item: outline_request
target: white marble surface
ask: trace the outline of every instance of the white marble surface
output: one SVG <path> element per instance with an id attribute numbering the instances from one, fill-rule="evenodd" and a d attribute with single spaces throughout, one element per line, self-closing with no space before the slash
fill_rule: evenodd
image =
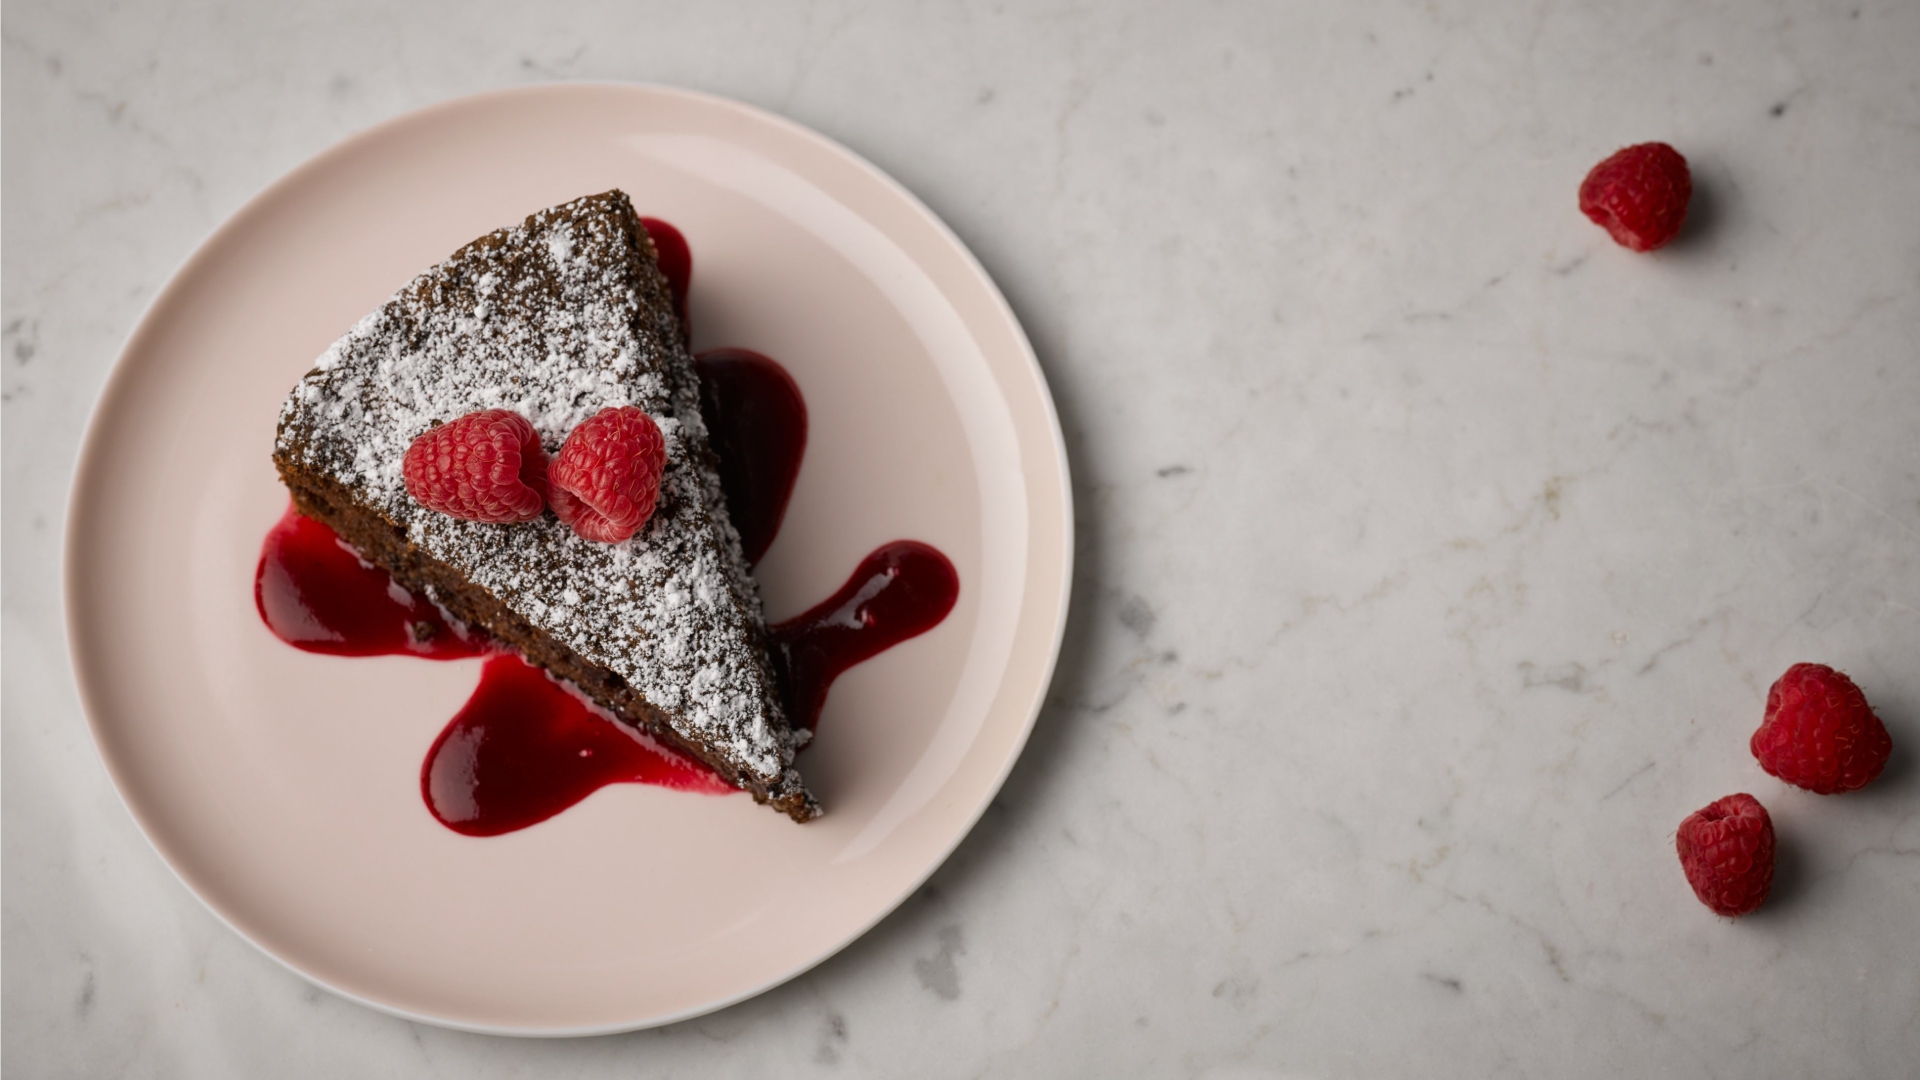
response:
<path id="1" fill-rule="evenodd" d="M 543 3 L 157 4 L 21 0 L 4 12 L 4 1070 L 31 1077 L 1190 1075 L 1215 1077 L 1902 1076 L 1920 1061 L 1920 164 L 1920 7 L 1904 1 L 1727 4 L 1222 3 L 1199 13 L 1151 3 L 990 5 Z M 495 1040 L 403 1023 L 315 991 L 227 932 L 172 879 L 119 804 L 87 736 L 65 659 L 56 569 L 67 487 L 83 422 L 123 339 L 170 269 L 255 190 L 343 135 L 404 110 L 489 86 L 572 78 L 651 80 L 711 90 L 776 110 L 848 143 L 914 189 L 973 246 L 1026 322 L 1056 392 L 1075 469 L 1081 535 L 1074 611 L 1052 700 L 997 806 L 922 893 L 845 953 L 751 1003 L 664 1030 L 573 1042 Z M 1797 794 L 1760 772 L 1744 749 L 1770 680 L 1802 658 L 1852 672 L 1895 732 L 1896 761 L 1876 787 L 1842 798 Z M 1750 790 L 1774 811 L 1784 854 L 1774 901 L 1738 924 L 1713 918 L 1687 892 L 1670 849 L 1673 827 L 1696 806 Z M 1699 220 L 1676 249 L 1647 258 L 1616 248 L 1573 209 L 1584 169 L 1620 144 L 1671 140 L 1695 164 Z"/>

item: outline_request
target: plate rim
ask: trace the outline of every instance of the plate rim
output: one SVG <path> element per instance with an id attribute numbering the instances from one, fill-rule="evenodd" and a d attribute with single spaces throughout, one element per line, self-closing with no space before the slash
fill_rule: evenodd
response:
<path id="1" fill-rule="evenodd" d="M 206 234 L 164 279 L 126 335 L 89 410 L 69 486 L 58 569 L 66 651 L 82 711 L 97 759 L 105 766 L 116 797 L 151 850 L 179 884 L 229 931 L 300 979 L 361 1006 L 408 1021 L 479 1034 L 537 1038 L 590 1037 L 662 1027 L 722 1010 L 789 982 L 843 951 L 894 912 L 943 866 L 974 829 L 1018 763 L 1045 704 L 1063 645 L 1073 586 L 1076 541 L 1072 473 L 1054 396 L 1028 335 L 997 283 L 953 229 L 902 183 L 857 152 L 822 132 L 760 107 L 714 93 L 643 81 L 585 80 L 530 83 L 460 95 L 396 114 L 338 139 L 268 182 Z M 880 184 L 937 233 L 986 292 L 996 316 L 1004 320 L 1038 394 L 1060 482 L 1060 582 L 1051 617 L 1053 629 L 1036 694 L 1000 768 L 953 836 L 906 886 L 853 931 L 787 971 L 741 991 L 673 1013 L 623 1022 L 573 1027 L 521 1027 L 479 1024 L 417 1012 L 352 992 L 309 973 L 247 934 L 182 873 L 129 798 L 121 766 L 106 750 L 90 679 L 101 677 L 82 650 L 75 612 L 81 584 L 77 578 L 79 524 L 89 504 L 83 497 L 101 467 L 102 417 L 133 377 L 135 349 L 155 330 L 154 316 L 174 301 L 182 281 L 228 236 L 239 231 L 275 197 L 311 173 L 397 127 L 498 100 L 585 92 L 665 96 L 731 112 L 820 146 Z"/>

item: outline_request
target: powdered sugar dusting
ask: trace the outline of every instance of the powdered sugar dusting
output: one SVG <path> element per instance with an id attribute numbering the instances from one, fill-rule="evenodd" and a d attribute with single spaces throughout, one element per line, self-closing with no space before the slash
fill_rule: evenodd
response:
<path id="1" fill-rule="evenodd" d="M 778 706 L 766 657 L 751 643 L 763 639 L 761 611 L 711 465 L 691 362 L 679 340 L 664 280 L 637 246 L 634 220 L 625 196 L 615 191 L 542 211 L 521 226 L 489 234 L 417 278 L 327 350 L 283 405 L 278 453 L 333 477 L 404 530 L 409 540 L 492 592 L 533 625 L 625 679 L 691 741 L 713 748 L 768 788 L 797 790 L 792 734 Z M 421 508 L 406 492 L 400 466 L 407 446 L 429 427 L 481 409 L 507 408 L 529 418 L 551 455 L 574 427 L 603 408 L 636 405 L 652 415 L 665 437 L 667 459 L 656 513 L 638 536 L 614 546 L 580 539 L 549 514 L 530 524 L 496 525 L 462 521 Z"/>

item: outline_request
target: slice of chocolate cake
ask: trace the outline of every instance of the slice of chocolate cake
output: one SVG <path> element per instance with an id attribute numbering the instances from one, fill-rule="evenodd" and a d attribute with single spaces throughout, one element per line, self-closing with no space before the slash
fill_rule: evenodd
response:
<path id="1" fill-rule="evenodd" d="M 730 782 L 803 822 L 821 812 L 793 766 L 797 738 L 779 705 L 759 600 L 725 506 L 699 405 L 699 388 L 654 250 L 624 193 L 613 191 L 540 211 L 517 226 L 485 235 L 419 276 L 330 347 L 283 404 L 273 458 L 300 511 L 325 523 L 398 581 L 571 683 L 614 715 L 713 767 Z M 401 465 L 410 442 L 430 427 L 482 409 L 511 409 L 530 420 L 550 454 L 557 453 L 569 432 L 603 408 L 637 405 L 653 417 L 666 438 L 667 458 L 655 514 L 632 540 L 610 545 L 580 538 L 548 512 L 536 521 L 512 524 L 473 523 L 429 510 L 408 495 Z"/>

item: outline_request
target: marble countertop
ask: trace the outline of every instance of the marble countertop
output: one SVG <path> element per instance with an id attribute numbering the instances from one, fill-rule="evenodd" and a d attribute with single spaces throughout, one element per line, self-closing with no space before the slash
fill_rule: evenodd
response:
<path id="1" fill-rule="evenodd" d="M 547 3 L 157 4 L 21 0 L 4 15 L 4 1062 L 8 1075 L 51 1077 L 1185 1075 L 1209 1077 L 1898 1076 L 1920 1059 L 1920 172 L 1920 6 L 1899 0 L 1734 5 L 1309 3 L 944 5 Z M 659 1031 L 559 1043 L 489 1038 L 408 1024 L 317 991 L 231 934 L 173 879 L 120 805 L 87 734 L 65 656 L 57 570 L 66 496 L 82 427 L 123 339 L 170 270 L 254 191 L 346 134 L 415 107 L 488 87 L 558 79 L 638 79 L 714 91 L 793 117 L 862 152 L 923 198 L 975 249 L 1027 326 L 1056 395 L 1073 464 L 1080 536 L 1073 611 L 1050 701 L 998 804 L 920 894 L 838 957 L 749 1003 Z M 1856 677 L 1895 735 L 1896 759 L 1876 786 L 1844 798 L 1806 795 L 1763 774 L 1745 750 L 1772 678 L 1801 659 L 1830 662 Z M 1738 923 L 1715 918 L 1690 896 L 1671 849 L 1682 816 L 1732 791 L 1752 791 L 1773 811 L 1782 851 L 1775 897 Z M 1695 218 L 1677 246 L 1649 257 L 1616 248 L 1573 205 L 1584 170 L 1619 145 L 1652 138 L 1679 146 L 1696 170 Z"/>

